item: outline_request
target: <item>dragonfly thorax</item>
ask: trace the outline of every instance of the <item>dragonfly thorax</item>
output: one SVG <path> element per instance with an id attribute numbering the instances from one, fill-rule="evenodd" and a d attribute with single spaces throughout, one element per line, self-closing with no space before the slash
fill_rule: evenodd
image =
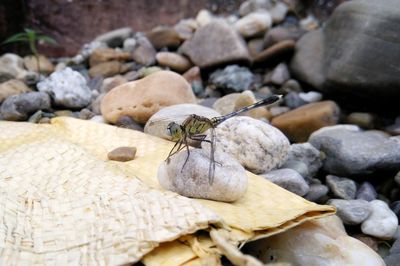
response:
<path id="1" fill-rule="evenodd" d="M 171 122 L 170 124 L 169 122 L 167 129 L 167 133 L 171 138 L 172 141 L 177 141 L 181 139 L 183 135 L 183 130 L 181 126 L 175 122 Z"/>

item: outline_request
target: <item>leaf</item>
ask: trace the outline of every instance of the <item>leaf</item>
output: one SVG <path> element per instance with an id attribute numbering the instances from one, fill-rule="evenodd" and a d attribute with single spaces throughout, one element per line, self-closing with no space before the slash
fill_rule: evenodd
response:
<path id="1" fill-rule="evenodd" d="M 38 35 L 37 39 L 40 41 L 42 41 L 46 43 L 53 44 L 57 44 L 57 41 L 54 39 L 48 36 L 44 35 Z"/>
<path id="2" fill-rule="evenodd" d="M 13 35 L 7 39 L 3 42 L 1 43 L 4 44 L 19 42 L 24 42 L 28 41 L 28 36 L 27 38 L 26 33 L 18 33 L 14 35 Z"/>

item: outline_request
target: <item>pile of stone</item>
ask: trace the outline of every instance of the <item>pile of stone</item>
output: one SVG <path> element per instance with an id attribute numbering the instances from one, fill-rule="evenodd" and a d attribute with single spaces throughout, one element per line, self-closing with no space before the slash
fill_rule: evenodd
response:
<path id="1" fill-rule="evenodd" d="M 7 54 L 0 56 L 0 118 L 4 120 L 48 123 L 53 116 L 68 116 L 137 129 L 166 139 L 165 128 L 155 126 L 158 117 L 181 115 L 194 113 L 208 117 L 224 115 L 272 94 L 284 94 L 284 102 L 267 109 L 257 109 L 245 114 L 258 120 L 238 118 L 225 125 L 228 129 L 217 131 L 219 145 L 247 169 L 294 193 L 311 201 L 333 205 L 338 209 L 337 214 L 345 225 L 348 233 L 357 238 L 384 257 L 387 265 L 394 265 L 400 256 L 400 232 L 398 222 L 400 215 L 400 126 L 399 106 L 394 103 L 400 96 L 400 37 L 398 16 L 400 7 L 394 0 L 376 1 L 353 1 L 340 5 L 324 25 L 311 15 L 299 19 L 292 7 L 283 1 L 249 0 L 241 5 L 237 13 L 223 17 L 202 9 L 196 17 L 182 20 L 173 26 L 159 26 L 147 32 L 135 32 L 130 28 L 122 28 L 100 36 L 84 46 L 79 54 L 72 58 L 56 58 L 51 61 L 44 56 L 40 57 L 40 74 L 33 58 Z M 276 138 L 260 138 L 249 132 L 264 132 L 259 120 L 267 122 L 284 133 Z M 378 106 L 386 107 L 391 113 L 380 112 Z M 394 242 L 392 249 L 387 248 Z"/>

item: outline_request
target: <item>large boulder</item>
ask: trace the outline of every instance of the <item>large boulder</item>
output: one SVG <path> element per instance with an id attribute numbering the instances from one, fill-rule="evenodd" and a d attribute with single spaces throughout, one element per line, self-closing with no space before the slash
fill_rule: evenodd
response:
<path id="1" fill-rule="evenodd" d="M 387 0 L 377 1 L 357 0 L 345 3 L 338 7 L 327 22 L 324 28 L 309 33 L 303 36 L 296 45 L 296 52 L 291 63 L 292 70 L 299 79 L 328 94 L 337 95 L 353 96 L 357 98 L 351 98 L 353 103 L 361 100 L 376 105 L 378 100 L 383 103 L 393 102 L 400 97 L 400 37 L 400 15 L 400 6 L 397 0 Z"/>

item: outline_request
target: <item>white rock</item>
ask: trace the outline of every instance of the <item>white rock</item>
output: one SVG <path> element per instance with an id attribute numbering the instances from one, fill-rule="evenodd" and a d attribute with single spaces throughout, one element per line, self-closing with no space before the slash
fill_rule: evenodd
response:
<path id="1" fill-rule="evenodd" d="M 91 121 L 104 124 L 107 124 L 107 122 L 102 115 L 97 115 L 93 116 L 90 120 Z"/>
<path id="2" fill-rule="evenodd" d="M 386 203 L 380 200 L 374 200 L 370 202 L 371 210 L 372 208 L 370 216 L 362 223 L 361 228 L 363 233 L 383 239 L 391 239 L 395 234 L 397 229 L 398 223 L 398 219 L 395 213 L 391 211 Z"/>
<path id="3" fill-rule="evenodd" d="M 302 92 L 299 93 L 299 97 L 303 100 L 310 103 L 315 102 L 317 102 L 321 100 L 322 98 L 322 94 L 318 92 L 314 91 L 311 91 L 306 93 Z"/>
<path id="4" fill-rule="evenodd" d="M 239 14 L 242 16 L 244 16 L 252 12 L 259 10 L 268 10 L 272 8 L 273 8 L 274 5 L 271 0 L 247 0 L 240 5 L 239 10 Z"/>
<path id="5" fill-rule="evenodd" d="M 70 68 L 66 68 L 61 71 L 55 72 L 43 81 L 39 82 L 37 85 L 39 91 L 45 92 L 51 95 L 57 105 L 70 108 L 81 108 L 86 106 L 90 103 L 92 95 L 90 89 L 87 85 L 85 78 L 78 72 L 73 70 Z"/>
<path id="6" fill-rule="evenodd" d="M 287 168 L 277 169 L 261 175 L 262 176 L 270 181 L 275 184 L 287 190 L 300 196 L 303 196 L 309 192 L 309 186 L 302 176 L 294 170 Z"/>
<path id="7" fill-rule="evenodd" d="M 273 8 L 268 10 L 270 12 L 272 19 L 275 24 L 277 24 L 283 21 L 284 20 L 289 9 L 287 5 L 283 2 L 277 2 L 274 6 Z"/>
<path id="8" fill-rule="evenodd" d="M 251 13 L 243 17 L 236 22 L 234 26 L 237 31 L 244 37 L 251 37 L 262 34 L 271 27 L 272 23 L 272 19 L 270 15 L 267 11 L 256 11 L 258 12 Z"/>
<path id="9" fill-rule="evenodd" d="M 136 39 L 134 38 L 126 38 L 128 39 L 124 40 L 123 45 L 123 51 L 129 52 L 133 52 L 135 50 L 137 43 Z"/>
<path id="10" fill-rule="evenodd" d="M 247 176 L 245 170 L 235 159 L 224 153 L 214 152 L 215 166 L 215 170 L 211 180 L 209 175 L 210 163 L 210 153 L 202 149 L 191 149 L 189 158 L 183 169 L 183 165 L 187 157 L 187 152 L 185 150 L 171 157 L 169 163 L 164 162 L 158 169 L 158 179 L 161 186 L 165 189 L 170 190 L 184 196 L 198 198 L 229 202 L 235 201 L 244 195 L 247 189 Z"/>
<path id="11" fill-rule="evenodd" d="M 231 118 L 219 125 L 215 128 L 216 138 L 216 148 L 229 154 L 235 158 L 246 168 L 250 171 L 256 173 L 264 173 L 281 166 L 286 160 L 290 146 L 289 142 L 285 135 L 276 128 L 262 121 L 243 116 L 241 117 L 235 117 Z M 209 149 L 209 144 L 203 141 L 202 146 L 204 148 Z"/>
<path id="12" fill-rule="evenodd" d="M 23 59 L 19 56 L 15 54 L 10 53 L 6 53 L 0 57 L 0 76 L 7 75 L 11 77 L 9 78 L 14 78 L 22 80 L 26 79 L 27 74 L 28 76 L 28 70 L 27 72 L 24 68 L 24 64 Z"/>
<path id="13" fill-rule="evenodd" d="M 253 242 L 246 246 L 249 253 L 259 258 L 262 262 L 267 263 L 275 262 L 277 263 L 284 262 L 293 265 L 322 266 L 356 266 L 360 265 L 367 266 L 384 266 L 385 264 L 381 257 L 365 244 L 358 240 L 347 235 L 343 226 L 340 220 L 336 215 L 328 217 L 306 222 L 287 231 L 268 238 Z"/>
<path id="14" fill-rule="evenodd" d="M 213 19 L 214 21 L 214 17 L 212 13 L 205 9 L 201 9 L 203 10 L 200 10 L 196 17 L 196 21 L 199 26 L 202 27 L 206 25 L 212 21 Z"/>
<path id="15" fill-rule="evenodd" d="M 166 139 L 170 140 L 170 137 L 167 133 L 167 127 L 170 122 L 175 122 L 181 125 L 183 122 L 189 115 L 194 114 L 205 117 L 210 118 L 220 116 L 218 112 L 210 108 L 203 106 L 195 104 L 179 104 L 166 107 L 162 109 L 149 118 L 145 126 L 144 131 L 145 133 L 156 136 Z"/>

